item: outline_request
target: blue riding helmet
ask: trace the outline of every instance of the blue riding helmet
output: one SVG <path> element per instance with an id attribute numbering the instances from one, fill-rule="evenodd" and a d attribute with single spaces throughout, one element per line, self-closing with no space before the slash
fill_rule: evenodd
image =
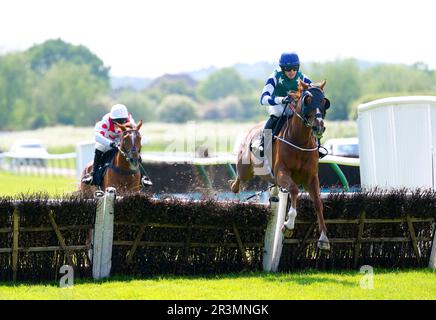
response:
<path id="1" fill-rule="evenodd" d="M 299 68 L 300 62 L 298 55 L 294 52 L 290 52 L 292 53 L 283 53 L 280 58 L 279 62 L 279 66 L 283 69 L 283 68 L 287 69 L 292 67 L 296 67 Z"/>

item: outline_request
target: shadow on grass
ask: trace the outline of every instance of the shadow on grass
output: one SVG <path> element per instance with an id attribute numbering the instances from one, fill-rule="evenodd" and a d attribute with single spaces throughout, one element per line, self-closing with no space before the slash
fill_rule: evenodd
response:
<path id="1" fill-rule="evenodd" d="M 359 283 L 354 281 L 335 279 L 330 276 L 355 276 L 359 277 L 363 275 L 357 271 L 320 271 L 312 269 L 293 272 L 283 273 L 248 272 L 212 275 L 157 275 L 146 277 L 140 277 L 119 275 L 115 275 L 108 278 L 97 280 L 86 278 L 74 279 L 74 285 L 87 284 L 93 284 L 97 285 L 101 284 L 110 283 L 122 282 L 126 283 L 134 281 L 147 281 L 172 280 L 176 281 L 183 280 L 231 280 L 256 278 L 264 281 L 282 283 L 292 282 L 301 285 L 310 285 L 316 283 L 325 283 L 338 284 L 348 286 L 355 286 Z M 0 282 L 0 287 L 37 286 L 59 287 L 59 281 L 19 281 L 15 282 Z M 374 275 L 396 274 L 400 274 L 412 272 L 418 272 L 424 274 L 431 274 L 436 276 L 436 271 L 428 268 L 420 269 L 374 269 Z"/>

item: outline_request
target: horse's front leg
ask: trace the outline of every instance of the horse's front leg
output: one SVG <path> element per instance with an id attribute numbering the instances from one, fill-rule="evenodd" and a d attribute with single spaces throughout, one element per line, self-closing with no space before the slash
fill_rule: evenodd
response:
<path id="1" fill-rule="evenodd" d="M 291 201 L 291 205 L 287 214 L 282 230 L 286 237 L 292 237 L 293 231 L 295 225 L 295 221 L 297 214 L 297 209 L 296 209 L 299 190 L 297 186 L 288 173 L 283 170 L 279 170 L 277 173 L 277 182 L 279 186 L 285 189 L 290 192 Z"/>
<path id="2" fill-rule="evenodd" d="M 318 241 L 318 247 L 322 250 L 330 250 L 329 240 L 327 236 L 327 230 L 324 219 L 323 214 L 323 205 L 321 200 L 320 193 L 319 181 L 318 176 L 316 176 L 310 180 L 307 186 L 305 187 L 309 194 L 314 204 L 315 210 L 317 217 L 319 228 L 320 233 L 320 237 Z"/>

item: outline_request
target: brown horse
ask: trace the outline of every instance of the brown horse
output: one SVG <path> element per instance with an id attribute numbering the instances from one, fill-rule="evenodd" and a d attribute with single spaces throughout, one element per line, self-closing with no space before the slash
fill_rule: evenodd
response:
<path id="1" fill-rule="evenodd" d="M 323 90 L 326 82 L 315 85 L 308 85 L 300 81 L 298 91 L 291 96 L 295 99 L 289 106 L 294 114 L 284 124 L 277 138 L 269 149 L 270 155 L 264 154 L 274 174 L 265 169 L 265 163 L 260 164 L 249 150 L 252 139 L 260 134 L 263 127 L 259 124 L 251 129 L 239 150 L 236 164 L 237 170 L 237 179 L 231 182 L 231 190 L 235 193 L 239 192 L 241 181 L 248 181 L 256 174 L 289 192 L 291 197 L 291 204 L 282 230 L 289 236 L 292 232 L 296 215 L 297 199 L 299 192 L 298 186 L 302 185 L 309 194 L 314 203 L 316 214 L 321 235 L 318 241 L 318 248 L 329 251 L 330 247 L 323 215 L 323 206 L 320 196 L 320 190 L 318 174 L 318 163 L 319 159 L 317 139 L 321 138 L 325 129 L 323 120 L 326 110 L 330 105 L 329 100 L 325 98 Z"/>
<path id="2" fill-rule="evenodd" d="M 141 187 L 140 181 L 141 177 L 139 166 L 140 166 L 141 136 L 139 131 L 142 125 L 142 121 L 140 121 L 135 128 L 129 123 L 124 125 L 120 124 L 116 124 L 122 131 L 121 140 L 116 154 L 110 165 L 108 166 L 101 186 L 102 190 L 106 190 L 107 187 L 114 187 L 117 191 L 118 194 L 123 194 L 140 191 Z M 81 195 L 92 196 L 97 187 L 81 183 L 80 188 Z M 89 163 L 82 172 L 82 177 L 88 174 L 92 171 L 92 163 Z"/>

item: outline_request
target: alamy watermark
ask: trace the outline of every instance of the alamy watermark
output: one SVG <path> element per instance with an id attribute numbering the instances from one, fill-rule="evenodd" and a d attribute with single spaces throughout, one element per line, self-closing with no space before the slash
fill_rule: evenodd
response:
<path id="1" fill-rule="evenodd" d="M 247 139 L 247 129 L 243 127 L 231 131 L 225 124 L 210 129 L 198 124 L 194 121 L 189 121 L 185 126 L 174 128 L 170 128 L 163 133 L 160 137 L 161 141 L 165 144 L 164 152 L 175 156 L 180 155 L 196 158 L 209 157 L 211 152 L 218 154 L 223 153 L 228 154 L 229 152 L 236 156 L 233 160 L 237 161 L 237 153 L 242 151 L 240 160 L 242 164 L 253 164 L 251 153 L 248 143 L 253 142 L 259 145 L 261 132 L 251 136 L 251 139 Z M 272 130 L 267 129 L 265 132 L 264 146 L 265 152 L 263 163 L 257 163 L 253 167 L 254 175 L 269 175 L 270 171 L 268 159 L 272 159 Z M 173 163 L 182 162 L 184 158 L 174 157 Z M 242 145 L 244 145 L 244 149 L 240 150 Z M 166 162 L 171 163 L 171 159 Z"/>
<path id="2" fill-rule="evenodd" d="M 65 274 L 60 278 L 59 287 L 62 288 L 73 287 L 74 285 L 74 270 L 72 266 L 68 265 L 63 265 L 60 269 L 60 274 Z"/>
<path id="3" fill-rule="evenodd" d="M 360 269 L 359 273 L 364 275 L 361 278 L 359 283 L 361 288 L 365 290 L 370 290 L 374 289 L 374 270 L 372 266 L 368 265 L 362 265 Z"/>

